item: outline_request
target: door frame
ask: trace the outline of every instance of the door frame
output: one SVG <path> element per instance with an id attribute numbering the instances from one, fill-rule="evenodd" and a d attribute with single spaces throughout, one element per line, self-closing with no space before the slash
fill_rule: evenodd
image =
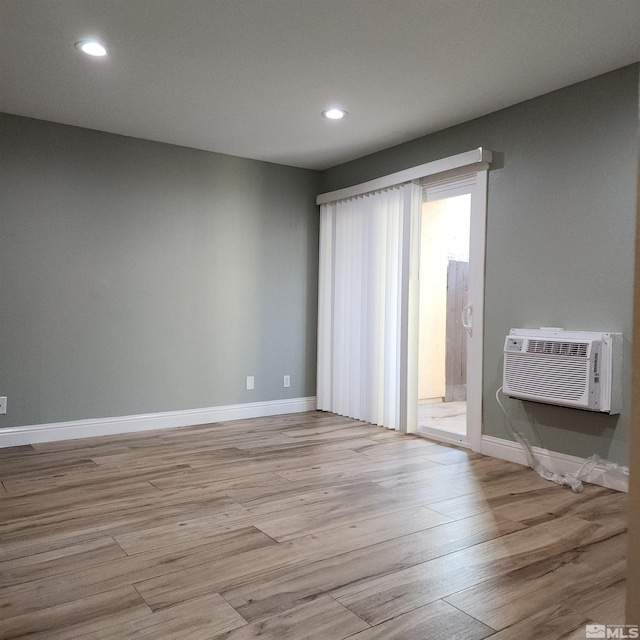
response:
<path id="1" fill-rule="evenodd" d="M 472 165 L 443 173 L 425 177 L 423 181 L 423 201 L 432 201 L 467 194 L 471 195 L 470 214 L 469 280 L 468 304 L 473 308 L 471 334 L 467 336 L 467 434 L 465 438 L 436 429 L 424 429 L 420 431 L 432 438 L 470 448 L 475 451 L 481 451 L 482 424 L 484 287 L 488 175 L 488 165 Z M 410 241 L 412 257 L 408 276 L 413 285 L 409 287 L 409 302 L 407 367 L 408 371 L 406 392 L 407 410 L 406 433 L 417 433 L 418 380 L 419 270 L 419 258 L 421 231 L 421 211 L 420 215 L 411 227 L 412 237 Z"/>
<path id="2" fill-rule="evenodd" d="M 402 300 L 400 312 L 400 342 L 401 365 L 398 383 L 400 403 L 400 431 L 406 433 L 417 433 L 418 347 L 419 256 L 420 206 L 416 211 L 405 211 L 403 229 L 403 249 L 402 280 Z M 479 232 L 485 238 L 486 223 L 488 172 L 493 156 L 491 150 L 481 147 L 435 160 L 351 186 L 320 194 L 316 197 L 316 204 L 320 205 L 405 183 L 431 177 L 435 179 L 463 173 L 477 173 L 472 199 L 472 237 L 476 237 Z M 483 243 L 481 247 L 473 247 L 478 267 L 474 276 L 474 333 L 477 338 L 472 341 L 474 358 L 472 369 L 467 371 L 467 376 L 471 375 L 478 392 L 469 397 L 467 407 L 474 417 L 468 445 L 475 451 L 480 451 L 482 432 L 482 356 L 484 281 L 484 260 L 485 248 Z"/>

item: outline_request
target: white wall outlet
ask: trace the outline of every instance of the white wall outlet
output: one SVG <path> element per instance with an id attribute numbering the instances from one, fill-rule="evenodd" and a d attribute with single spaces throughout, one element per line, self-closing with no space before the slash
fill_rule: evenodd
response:
<path id="1" fill-rule="evenodd" d="M 286 388 L 290 387 L 291 383 L 290 379 L 290 375 L 284 375 L 283 380 L 283 386 Z"/>
<path id="2" fill-rule="evenodd" d="M 7 412 L 7 397 L 0 397 L 0 414 L 6 414 Z"/>
<path id="3" fill-rule="evenodd" d="M 255 380 L 254 376 L 247 376 L 246 379 L 246 390 L 254 390 L 255 386 Z"/>

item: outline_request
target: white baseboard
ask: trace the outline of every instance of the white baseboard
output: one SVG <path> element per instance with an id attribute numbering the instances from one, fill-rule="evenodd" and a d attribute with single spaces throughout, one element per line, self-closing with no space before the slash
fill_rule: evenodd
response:
<path id="1" fill-rule="evenodd" d="M 179 427 L 213 423 L 217 422 L 311 411 L 316 409 L 316 397 L 311 397 L 250 403 L 128 416 L 81 420 L 67 422 L 0 428 L 0 448 L 56 441 Z"/>
<path id="2" fill-rule="evenodd" d="M 516 442 L 485 435 L 482 439 L 482 454 L 506 460 L 527 466 L 526 456 L 521 446 Z M 540 462 L 552 471 L 561 474 L 578 471 L 585 459 L 540 448 L 534 446 L 533 449 Z M 582 479 L 586 482 L 628 493 L 628 477 L 622 474 L 610 472 L 596 467 L 588 477 Z"/>

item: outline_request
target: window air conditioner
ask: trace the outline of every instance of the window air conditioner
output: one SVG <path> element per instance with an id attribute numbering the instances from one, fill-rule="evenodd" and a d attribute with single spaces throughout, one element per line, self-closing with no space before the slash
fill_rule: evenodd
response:
<path id="1" fill-rule="evenodd" d="M 512 329 L 506 338 L 504 347 L 503 392 L 510 397 L 539 402 L 613 414 L 621 413 L 621 391 L 622 333 L 581 332 L 570 332 L 558 328 L 544 327 L 538 330 L 528 329 Z"/>

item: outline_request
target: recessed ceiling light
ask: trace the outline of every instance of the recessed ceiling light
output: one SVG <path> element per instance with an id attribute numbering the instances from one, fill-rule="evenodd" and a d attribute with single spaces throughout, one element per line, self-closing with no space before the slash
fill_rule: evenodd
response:
<path id="1" fill-rule="evenodd" d="M 344 118 L 347 114 L 347 112 L 341 109 L 336 108 L 332 108 L 322 112 L 322 115 L 328 119 L 337 120 Z"/>
<path id="2" fill-rule="evenodd" d="M 75 47 L 86 54 L 97 57 L 101 57 L 106 55 L 107 51 L 103 44 L 93 39 L 84 39 L 76 42 Z"/>

